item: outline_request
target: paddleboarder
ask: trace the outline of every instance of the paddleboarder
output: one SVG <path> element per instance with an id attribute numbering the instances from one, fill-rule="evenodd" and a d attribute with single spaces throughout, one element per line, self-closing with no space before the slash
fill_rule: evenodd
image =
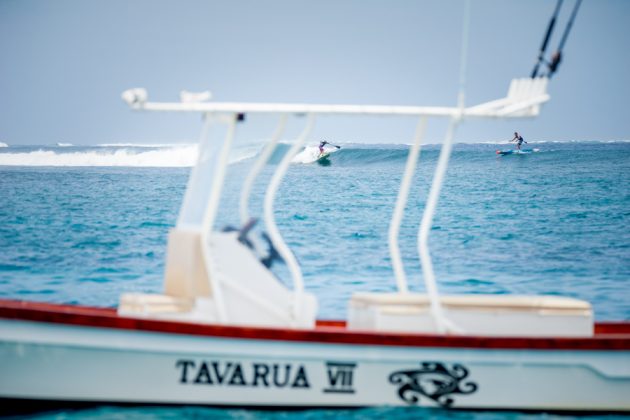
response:
<path id="1" fill-rule="evenodd" d="M 326 144 L 330 144 L 326 141 L 321 141 L 319 145 L 320 156 L 323 155 L 324 151 L 324 147 Z"/>
<path id="2" fill-rule="evenodd" d="M 515 132 L 514 134 L 514 138 L 509 142 L 517 142 L 517 149 L 520 150 L 521 148 L 522 143 L 527 143 L 523 138 L 518 132 Z"/>
<path id="3" fill-rule="evenodd" d="M 327 143 L 328 144 L 338 149 L 340 149 L 340 146 L 337 146 L 330 143 L 326 141 L 321 141 L 319 145 L 319 152 L 320 152 L 319 156 L 322 156 L 324 153 L 324 147 Z"/>

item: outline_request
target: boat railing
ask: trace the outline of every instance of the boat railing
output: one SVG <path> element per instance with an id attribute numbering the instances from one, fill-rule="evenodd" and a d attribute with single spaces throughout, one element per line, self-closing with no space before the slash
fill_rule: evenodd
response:
<path id="1" fill-rule="evenodd" d="M 315 122 L 315 114 L 309 114 L 306 125 L 302 132 L 283 158 L 273 175 L 266 191 L 264 202 L 264 214 L 265 224 L 270 236 L 272 243 L 286 263 L 291 274 L 294 294 L 293 312 L 296 319 L 301 307 L 304 290 L 304 283 L 301 269 L 296 258 L 284 240 L 275 221 L 274 210 L 273 206 L 276 194 L 293 158 L 299 151 L 311 132 Z"/>

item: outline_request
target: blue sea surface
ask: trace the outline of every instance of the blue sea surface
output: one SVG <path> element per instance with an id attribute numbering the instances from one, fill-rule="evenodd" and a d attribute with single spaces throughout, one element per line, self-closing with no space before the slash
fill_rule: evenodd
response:
<path id="1" fill-rule="evenodd" d="M 454 148 L 429 242 L 441 293 L 476 293 L 564 295 L 591 301 L 597 320 L 630 320 L 630 142 L 551 142 L 534 145 L 541 150 L 533 154 L 497 156 L 494 151 L 507 145 L 483 144 L 458 144 Z M 167 232 L 175 224 L 190 170 L 186 167 L 30 166 L 0 166 L 0 298 L 115 307 L 121 292 L 161 292 Z M 275 201 L 276 220 L 284 237 L 302 266 L 306 288 L 318 297 L 321 319 L 345 319 L 348 296 L 357 291 L 394 291 L 395 285 L 387 241 L 388 228 L 408 151 L 405 145 L 342 144 L 342 149 L 330 156 L 330 165 L 292 164 Z M 41 418 L 259 418 L 273 419 L 296 418 L 369 417 L 540 418 L 518 413 L 482 413 L 382 408 L 348 411 L 265 412 L 195 408 L 101 408 L 43 414 Z M 424 291 L 416 245 L 418 228 L 440 147 L 427 145 L 422 151 L 401 229 L 400 246 L 411 290 Z M 216 227 L 238 226 L 238 191 L 254 159 L 241 159 L 230 165 Z M 264 191 L 286 145 L 278 150 L 254 186 L 250 209 L 253 216 L 261 216 Z M 73 153 L 79 155 L 93 153 L 89 147 L 52 149 L 52 154 Z M 276 265 L 277 275 L 290 284 L 286 266 Z M 19 150 L 22 157 L 40 149 L 24 147 Z M 17 153 L 11 148 L 2 148 L 0 154 Z"/>

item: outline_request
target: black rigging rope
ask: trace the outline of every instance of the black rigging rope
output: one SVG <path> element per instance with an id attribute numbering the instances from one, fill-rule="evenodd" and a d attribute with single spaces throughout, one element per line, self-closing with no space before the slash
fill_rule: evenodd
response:
<path id="1" fill-rule="evenodd" d="M 548 71 L 547 77 L 551 78 L 554 73 L 556 72 L 561 60 L 562 56 L 562 50 L 567 39 L 578 11 L 581 4 L 582 0 L 577 0 L 576 2 L 569 21 L 568 22 L 561 40 L 557 49 L 552 56 L 551 61 L 548 65 L 549 73 Z"/>
<path id="2" fill-rule="evenodd" d="M 544 60 L 544 55 L 550 38 L 554 28 L 559 11 L 564 0 L 558 0 L 556 6 L 555 10 L 550 21 L 538 55 L 537 61 L 531 75 L 531 79 L 537 77 L 538 71 L 540 65 Z"/>

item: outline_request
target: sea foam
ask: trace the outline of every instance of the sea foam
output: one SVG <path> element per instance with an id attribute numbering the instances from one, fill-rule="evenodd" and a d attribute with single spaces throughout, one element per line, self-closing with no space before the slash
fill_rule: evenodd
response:
<path id="1" fill-rule="evenodd" d="M 43 166 L 102 167 L 111 166 L 134 167 L 188 167 L 194 165 L 197 157 L 197 146 L 188 146 L 186 147 L 178 147 L 139 151 L 127 148 L 107 149 L 109 148 L 83 150 L 83 151 L 68 152 L 56 150 L 36 150 L 25 152 L 0 154 L 0 165 L 13 166 Z"/>
<path id="2" fill-rule="evenodd" d="M 318 147 L 311 146 L 307 146 L 299 153 L 292 159 L 292 163 L 300 163 L 305 164 L 312 163 L 318 160 L 320 152 Z M 336 152 L 339 149 L 333 148 L 324 148 L 325 152 L 330 153 Z"/>
<path id="3" fill-rule="evenodd" d="M 159 146 L 147 147 L 149 146 L 130 145 L 128 148 L 115 145 L 78 148 L 59 147 L 54 149 L 40 148 L 34 150 L 9 153 L 0 153 L 0 166 L 18 166 L 95 167 L 191 167 L 196 163 L 198 154 L 197 145 Z M 248 147 L 243 149 L 237 148 L 230 153 L 229 160 L 230 164 L 251 158 L 258 153 L 258 149 Z"/>

